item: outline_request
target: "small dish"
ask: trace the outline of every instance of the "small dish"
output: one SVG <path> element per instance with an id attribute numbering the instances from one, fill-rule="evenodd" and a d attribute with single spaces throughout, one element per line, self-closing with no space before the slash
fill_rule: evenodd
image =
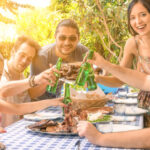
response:
<path id="1" fill-rule="evenodd" d="M 114 99 L 111 101 L 117 104 L 137 104 L 138 102 L 139 101 L 135 98 L 116 98 L 118 99 Z"/>
<path id="2" fill-rule="evenodd" d="M 29 120 L 35 121 L 39 121 L 47 119 L 54 120 L 52 119 L 62 118 L 62 114 L 58 114 L 49 112 L 39 112 L 35 113 L 29 114 L 24 115 L 24 119 Z"/>
<path id="3" fill-rule="evenodd" d="M 141 129 L 141 127 L 137 126 L 122 124 L 116 124 L 111 123 L 107 124 L 96 124 L 97 129 L 101 132 L 105 133 L 112 132 L 121 132 L 125 131 L 136 130 Z"/>

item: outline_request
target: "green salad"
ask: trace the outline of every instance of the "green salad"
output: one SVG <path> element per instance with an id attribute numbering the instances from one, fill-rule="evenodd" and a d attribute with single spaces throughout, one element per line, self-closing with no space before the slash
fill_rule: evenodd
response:
<path id="1" fill-rule="evenodd" d="M 109 115 L 104 115 L 103 118 L 99 118 L 99 119 L 93 121 L 89 120 L 89 117 L 88 120 L 89 122 L 93 123 L 102 122 L 106 122 L 111 120 L 111 116 Z"/>

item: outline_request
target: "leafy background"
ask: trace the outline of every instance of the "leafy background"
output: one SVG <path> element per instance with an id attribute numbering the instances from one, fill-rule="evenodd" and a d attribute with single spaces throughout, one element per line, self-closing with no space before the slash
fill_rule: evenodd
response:
<path id="1" fill-rule="evenodd" d="M 124 44 L 130 35 L 128 31 L 127 18 L 127 8 L 130 0 L 51 0 L 51 4 L 48 7 L 39 9 L 35 8 L 32 6 L 19 4 L 11 1 L 5 0 L 1 0 L 0 4 L 0 8 L 4 9 L 9 11 L 15 15 L 15 19 L 7 18 L 0 14 L 0 22 L 7 23 L 7 24 L 11 23 L 15 24 L 16 29 L 18 35 L 24 34 L 30 36 L 39 42 L 41 46 L 47 45 L 48 43 L 52 43 L 55 41 L 54 37 L 54 33 L 57 25 L 60 20 L 65 18 L 69 18 L 74 19 L 77 23 L 79 27 L 80 31 L 80 42 L 89 48 L 99 52 L 102 55 L 111 62 L 118 64 L 120 61 L 122 56 Z M 0 52 L 7 60 L 10 56 L 11 49 L 15 40 L 15 39 L 10 40 L 4 39 L 6 40 L 0 43 Z M 27 10 L 22 13 L 19 12 L 19 8 L 23 8 Z M 28 74 L 29 70 L 28 68 L 26 72 Z"/>

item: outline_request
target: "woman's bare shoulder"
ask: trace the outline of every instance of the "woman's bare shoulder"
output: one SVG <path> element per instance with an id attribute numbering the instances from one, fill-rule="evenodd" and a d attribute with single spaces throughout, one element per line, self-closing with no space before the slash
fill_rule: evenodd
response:
<path id="1" fill-rule="evenodd" d="M 130 37 L 126 42 L 124 49 L 125 54 L 126 53 L 129 53 L 136 54 L 136 46 L 135 37 Z"/>

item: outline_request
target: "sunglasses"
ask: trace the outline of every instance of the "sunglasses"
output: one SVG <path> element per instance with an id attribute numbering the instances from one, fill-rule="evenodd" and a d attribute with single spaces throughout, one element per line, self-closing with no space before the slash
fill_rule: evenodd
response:
<path id="1" fill-rule="evenodd" d="M 77 38 L 76 36 L 65 37 L 67 36 L 59 36 L 58 38 L 60 39 L 58 40 L 65 41 L 68 37 L 69 41 L 74 42 L 78 39 Z"/>

